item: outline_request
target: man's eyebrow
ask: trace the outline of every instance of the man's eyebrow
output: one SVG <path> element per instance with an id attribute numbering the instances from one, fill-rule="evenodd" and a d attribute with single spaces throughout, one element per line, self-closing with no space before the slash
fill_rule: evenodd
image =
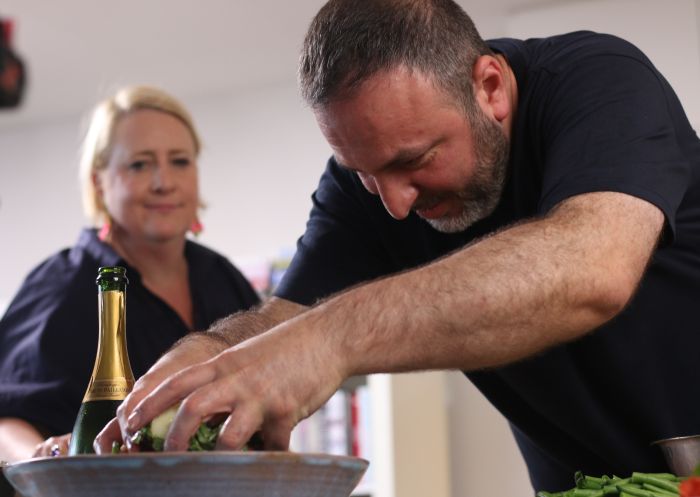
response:
<path id="1" fill-rule="evenodd" d="M 400 149 L 381 169 L 405 165 L 421 157 L 431 149 L 433 145 L 429 144 L 430 145 L 422 145 Z"/>
<path id="2" fill-rule="evenodd" d="M 428 145 L 423 145 L 412 147 L 408 147 L 398 150 L 393 157 L 383 164 L 378 167 L 377 171 L 380 171 L 407 164 L 419 158 L 428 152 L 433 146 L 432 144 Z M 333 155 L 338 166 L 349 171 L 360 172 L 360 170 L 345 164 L 339 160 L 337 156 Z"/>

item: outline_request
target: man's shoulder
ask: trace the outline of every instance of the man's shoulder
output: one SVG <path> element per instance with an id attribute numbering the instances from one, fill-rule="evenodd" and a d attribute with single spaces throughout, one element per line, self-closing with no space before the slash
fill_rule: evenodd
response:
<path id="1" fill-rule="evenodd" d="M 643 53 L 632 43 L 615 35 L 590 31 L 576 31 L 563 34 L 539 38 L 531 38 L 523 40 L 508 38 L 503 38 L 488 40 L 489 45 L 494 51 L 505 54 L 507 58 L 522 58 L 530 69 L 541 68 L 555 70 L 569 66 L 574 66 L 589 57 L 597 57 L 603 55 L 617 55 L 645 59 Z"/>

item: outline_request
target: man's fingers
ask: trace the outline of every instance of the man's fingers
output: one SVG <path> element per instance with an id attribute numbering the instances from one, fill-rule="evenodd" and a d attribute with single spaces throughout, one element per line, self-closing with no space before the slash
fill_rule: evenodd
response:
<path id="1" fill-rule="evenodd" d="M 191 438 L 197 431 L 202 421 L 207 418 L 206 411 L 203 411 L 200 406 L 186 399 L 182 403 L 173 419 L 165 439 L 164 451 L 186 451 L 189 446 L 189 442 Z"/>
<path id="2" fill-rule="evenodd" d="M 279 421 L 264 423 L 262 431 L 262 438 L 264 442 L 264 446 L 265 450 L 277 450 L 284 451 L 288 450 L 291 433 L 294 426 L 284 421 L 277 420 Z"/>
<path id="3" fill-rule="evenodd" d="M 238 392 L 234 382 L 235 376 L 225 375 L 203 385 L 196 389 L 183 401 L 174 419 L 167 437 L 165 446 L 167 450 L 186 450 L 191 435 L 196 432 L 200 423 L 211 419 L 222 413 L 228 414 L 237 409 L 242 400 L 242 396 Z M 241 409 L 241 415 L 245 420 L 249 417 L 247 409 Z M 257 427 L 262 417 L 257 415 Z M 212 370 L 216 371 L 215 364 L 211 363 Z"/>
<path id="4" fill-rule="evenodd" d="M 97 454 L 109 454 L 112 450 L 113 441 L 121 442 L 122 438 L 118 419 L 114 417 L 98 434 L 93 443 L 93 448 Z"/>
<path id="5" fill-rule="evenodd" d="M 216 450 L 240 450 L 248 441 L 261 425 L 262 421 L 262 417 L 259 409 L 252 404 L 248 403 L 239 405 L 234 410 L 229 416 L 221 428 L 218 437 L 216 445 Z"/>
<path id="6" fill-rule="evenodd" d="M 216 374 L 215 370 L 209 362 L 189 367 L 166 380 L 138 403 L 126 420 L 126 437 L 130 437 L 138 430 L 158 415 L 185 398 L 196 389 L 213 381 Z M 177 414 L 173 425 L 189 421 L 188 415 L 181 407 Z M 175 434 L 179 442 L 182 434 L 179 429 Z"/>

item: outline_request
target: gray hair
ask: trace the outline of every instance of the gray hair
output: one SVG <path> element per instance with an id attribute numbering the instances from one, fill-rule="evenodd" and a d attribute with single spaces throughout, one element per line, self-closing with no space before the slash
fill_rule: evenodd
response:
<path id="1" fill-rule="evenodd" d="M 422 72 L 468 111 L 473 108 L 472 67 L 479 56 L 492 53 L 480 35 L 471 19 L 458 4 L 451 0 L 330 0 L 321 9 L 311 23 L 302 47 L 298 77 L 302 96 L 310 106 L 317 107 L 348 96 L 364 82 L 376 73 L 402 66 Z"/>

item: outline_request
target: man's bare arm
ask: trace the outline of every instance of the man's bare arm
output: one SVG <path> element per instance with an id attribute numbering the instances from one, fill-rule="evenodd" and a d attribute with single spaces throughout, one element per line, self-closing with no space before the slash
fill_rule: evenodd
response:
<path id="1" fill-rule="evenodd" d="M 647 202 L 621 193 L 602 192 L 577 196 L 562 203 L 547 217 L 513 226 L 424 267 L 362 285 L 331 298 L 265 332 L 166 379 L 134 409 L 130 420 L 123 419 L 125 432 L 132 433 L 177 400 L 183 401 L 165 442 L 166 450 L 182 450 L 201 420 L 216 413 L 231 413 L 219 435 L 218 448 L 239 449 L 255 431 L 261 430 L 267 448 L 286 449 L 293 426 L 324 403 L 345 378 L 357 374 L 432 369 L 473 369 L 491 367 L 515 361 L 588 333 L 621 311 L 634 293 L 659 238 L 665 220 L 660 210 Z"/>
<path id="2" fill-rule="evenodd" d="M 422 268 L 362 286 L 328 301 L 304 316 L 305 321 L 315 320 L 315 327 L 336 329 L 347 365 L 346 375 L 439 368 L 475 369 L 506 364 L 578 337 L 598 327 L 621 311 L 634 293 L 657 243 L 665 220 L 661 211 L 648 202 L 620 193 L 602 192 L 578 196 L 565 201 L 546 217 L 509 228 Z"/>
<path id="3" fill-rule="evenodd" d="M 305 311 L 308 307 L 277 297 L 272 297 L 258 308 L 246 311 L 241 311 L 221 319 L 212 324 L 208 330 L 204 332 L 191 333 L 177 342 L 172 348 L 178 348 L 181 344 L 193 341 L 204 343 L 208 341 L 212 356 L 228 348 L 268 330 L 281 323 Z"/>

